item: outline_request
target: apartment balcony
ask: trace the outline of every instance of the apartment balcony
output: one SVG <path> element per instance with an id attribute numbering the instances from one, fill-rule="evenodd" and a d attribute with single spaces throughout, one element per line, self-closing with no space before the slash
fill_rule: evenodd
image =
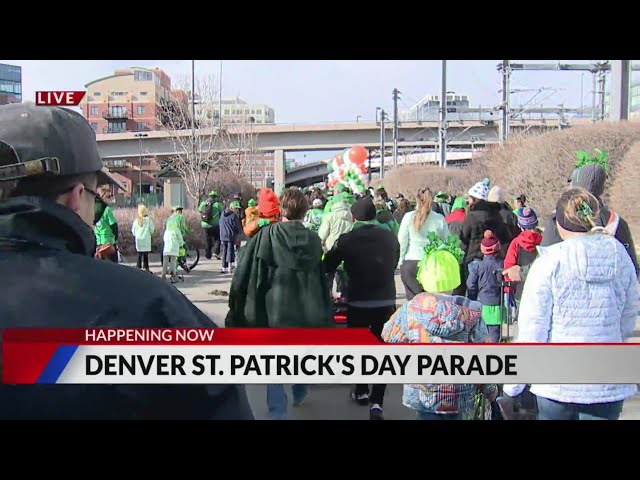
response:
<path id="1" fill-rule="evenodd" d="M 102 116 L 105 120 L 110 121 L 118 121 L 127 120 L 129 117 L 128 113 L 126 109 L 110 109 L 104 112 Z"/>

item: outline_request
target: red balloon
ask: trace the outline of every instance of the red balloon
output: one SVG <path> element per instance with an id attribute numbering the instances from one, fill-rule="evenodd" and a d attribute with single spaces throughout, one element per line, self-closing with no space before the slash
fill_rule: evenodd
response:
<path id="1" fill-rule="evenodd" d="M 359 166 L 361 174 L 366 174 L 368 172 L 367 168 L 364 163 Z"/>
<path id="2" fill-rule="evenodd" d="M 349 160 L 354 164 L 359 166 L 364 164 L 368 157 L 368 153 L 367 149 L 361 146 L 355 146 L 348 150 Z"/>
<path id="3" fill-rule="evenodd" d="M 343 152 L 339 152 L 336 156 L 336 162 L 339 167 L 343 164 L 343 160 L 342 155 L 343 157 Z"/>

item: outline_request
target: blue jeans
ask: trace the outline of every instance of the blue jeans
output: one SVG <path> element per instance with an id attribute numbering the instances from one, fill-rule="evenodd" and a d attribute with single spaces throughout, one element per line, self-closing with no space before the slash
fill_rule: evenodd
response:
<path id="1" fill-rule="evenodd" d="M 419 420 L 461 420 L 461 413 L 453 414 L 438 414 L 430 412 L 425 412 L 418 411 L 416 414 L 416 419 Z"/>
<path id="2" fill-rule="evenodd" d="M 538 415 L 538 420 L 617 420 L 621 414 L 624 401 L 620 401 L 595 404 L 588 404 L 566 403 L 560 402 L 542 397 L 537 395 Z"/>
<path id="3" fill-rule="evenodd" d="M 269 412 L 269 416 L 273 419 L 283 420 L 287 418 L 288 404 L 288 398 L 285 390 L 285 386 L 281 384 L 269 384 L 267 387 L 267 404 Z M 305 399 L 309 392 L 309 385 L 292 385 L 292 390 L 294 403 L 300 402 Z"/>

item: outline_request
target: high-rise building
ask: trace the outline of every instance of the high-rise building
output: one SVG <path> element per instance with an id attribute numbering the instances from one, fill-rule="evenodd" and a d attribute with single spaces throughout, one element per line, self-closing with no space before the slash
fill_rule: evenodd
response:
<path id="1" fill-rule="evenodd" d="M 20 66 L 9 65 L 5 64 L 0 64 L 0 104 L 18 103 L 22 101 L 22 71 Z"/>
<path id="2" fill-rule="evenodd" d="M 167 74 L 159 68 L 151 69 L 139 67 L 117 70 L 112 75 L 95 80 L 84 85 L 87 91 L 81 103 L 82 113 L 96 132 L 101 134 L 134 131 L 156 130 L 161 125 L 161 106 L 172 100 L 171 81 Z"/>

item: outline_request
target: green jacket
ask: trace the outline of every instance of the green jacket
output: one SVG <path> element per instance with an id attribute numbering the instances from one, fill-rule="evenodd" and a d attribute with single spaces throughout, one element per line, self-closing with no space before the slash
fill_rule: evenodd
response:
<path id="1" fill-rule="evenodd" d="M 399 226 L 393 217 L 392 213 L 386 209 L 379 209 L 377 213 L 376 219 L 380 224 L 388 226 L 391 231 L 397 236 L 399 231 Z"/>
<path id="2" fill-rule="evenodd" d="M 220 216 L 222 212 L 223 208 L 220 202 L 216 201 L 217 202 L 213 202 L 212 217 L 208 223 L 203 220 L 201 222 L 202 228 L 208 228 L 219 225 Z M 198 211 L 202 212 L 204 207 L 209 200 L 203 200 L 198 207 Z"/>
<path id="3" fill-rule="evenodd" d="M 276 223 L 260 229 L 244 248 L 232 282 L 229 298 L 229 310 L 225 323 L 225 327 L 284 327 L 288 328 L 303 327 L 333 327 L 332 305 L 321 259 L 322 251 L 318 235 L 304 227 L 301 221 Z"/>

